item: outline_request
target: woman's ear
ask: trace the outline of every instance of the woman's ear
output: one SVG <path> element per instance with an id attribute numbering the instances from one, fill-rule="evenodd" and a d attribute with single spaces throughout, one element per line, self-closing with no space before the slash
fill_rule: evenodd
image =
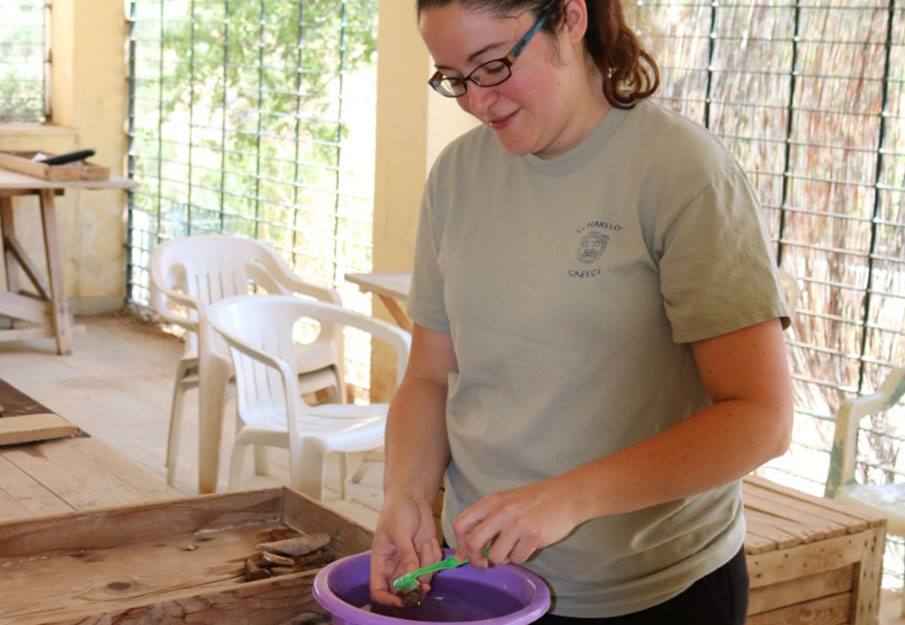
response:
<path id="1" fill-rule="evenodd" d="M 570 41 L 574 44 L 581 42 L 588 27 L 588 16 L 586 0 L 565 0 L 563 9 L 564 15 L 564 24 L 568 32 Z"/>

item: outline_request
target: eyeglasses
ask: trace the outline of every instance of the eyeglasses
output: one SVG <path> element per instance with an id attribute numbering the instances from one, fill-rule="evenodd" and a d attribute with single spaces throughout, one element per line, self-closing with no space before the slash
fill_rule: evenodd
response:
<path id="1" fill-rule="evenodd" d="M 545 9 L 531 28 L 513 47 L 505 57 L 488 61 L 476 67 L 467 75 L 463 77 L 453 77 L 445 76 L 439 69 L 428 81 L 429 85 L 438 93 L 446 97 L 457 98 L 466 94 L 468 80 L 480 87 L 491 87 L 501 84 L 510 78 L 512 74 L 511 68 L 517 58 L 523 51 L 531 39 L 544 23 L 551 12 L 549 9 Z"/>

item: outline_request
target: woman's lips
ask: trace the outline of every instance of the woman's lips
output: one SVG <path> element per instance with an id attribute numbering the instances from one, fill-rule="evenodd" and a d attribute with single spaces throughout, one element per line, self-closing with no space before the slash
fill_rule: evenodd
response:
<path id="1" fill-rule="evenodd" d="M 508 126 L 511 122 L 518 111 L 518 110 L 505 116 L 496 118 L 487 122 L 494 130 L 501 130 Z"/>

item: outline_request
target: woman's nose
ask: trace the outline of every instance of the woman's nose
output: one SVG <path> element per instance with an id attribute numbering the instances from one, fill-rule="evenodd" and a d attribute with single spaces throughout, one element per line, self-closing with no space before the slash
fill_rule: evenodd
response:
<path id="1" fill-rule="evenodd" d="M 466 94 L 459 98 L 460 103 L 466 111 L 480 117 L 486 113 L 498 97 L 496 91 L 493 87 L 481 87 L 476 85 L 470 84 L 467 89 Z"/>

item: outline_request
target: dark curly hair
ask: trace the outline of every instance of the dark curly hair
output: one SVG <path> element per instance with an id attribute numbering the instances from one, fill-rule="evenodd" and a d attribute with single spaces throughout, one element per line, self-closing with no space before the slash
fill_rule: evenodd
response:
<path id="1" fill-rule="evenodd" d="M 639 101 L 651 96 L 659 86 L 659 69 L 652 55 L 644 49 L 632 30 L 626 23 L 621 0 L 585 0 L 588 13 L 588 27 L 584 37 L 585 45 L 603 77 L 602 90 L 609 104 L 616 108 L 626 109 L 631 108 Z M 416 0 L 416 6 L 419 16 L 424 9 L 458 3 L 467 8 L 489 11 L 501 16 L 528 11 L 538 16 L 546 10 L 550 15 L 541 30 L 551 35 L 564 18 L 563 7 L 565 0 Z"/>

